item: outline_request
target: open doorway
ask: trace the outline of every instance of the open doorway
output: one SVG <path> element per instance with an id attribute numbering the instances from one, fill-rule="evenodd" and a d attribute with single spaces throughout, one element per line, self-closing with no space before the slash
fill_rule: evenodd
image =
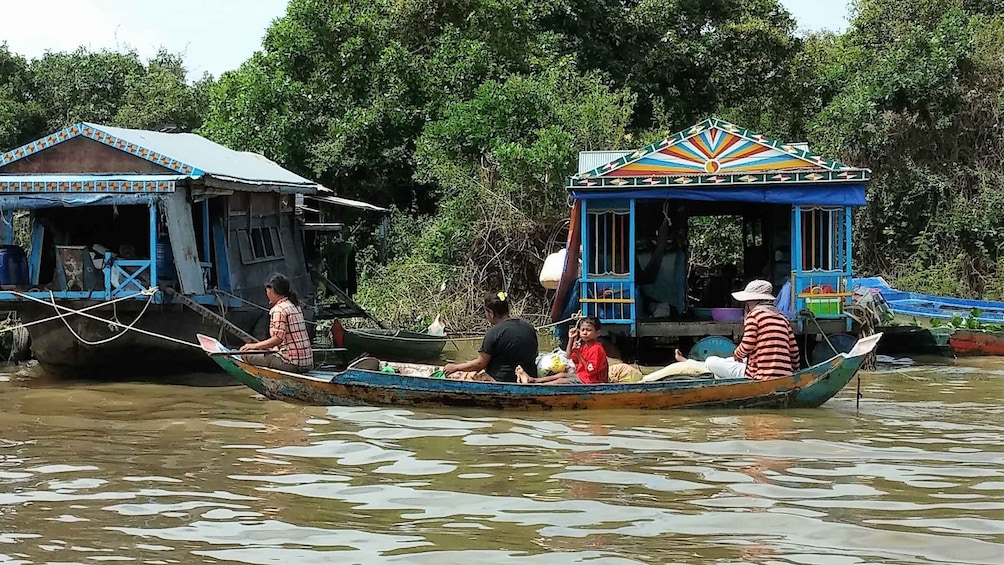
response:
<path id="1" fill-rule="evenodd" d="M 790 276 L 791 206 L 754 203 L 663 200 L 644 200 L 636 204 L 636 282 L 639 300 L 638 317 L 641 321 L 711 319 L 711 308 L 737 307 L 730 294 L 752 279 L 767 279 L 778 289 Z"/>

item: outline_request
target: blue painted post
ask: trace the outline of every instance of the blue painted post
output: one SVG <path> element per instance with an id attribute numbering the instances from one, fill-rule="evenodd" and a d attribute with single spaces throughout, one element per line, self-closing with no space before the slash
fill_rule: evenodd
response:
<path id="1" fill-rule="evenodd" d="M 44 230 L 43 225 L 34 218 L 32 218 L 31 227 L 31 237 L 29 261 L 29 274 L 30 284 L 34 286 L 39 284 L 41 255 L 43 246 Z"/>
<path id="2" fill-rule="evenodd" d="M 151 286 L 157 286 L 158 282 L 157 263 L 158 218 L 157 213 L 157 207 L 156 202 L 151 202 L 149 206 L 150 232 L 150 243 L 149 247 L 150 267 L 150 272 Z M 159 291 L 156 298 L 159 299 L 160 293 Z M 155 300 L 159 303 L 161 301 Z"/>
<path id="3" fill-rule="evenodd" d="M 852 260 L 852 208 L 847 206 L 844 211 L 845 219 L 844 226 L 845 246 L 845 269 L 848 277 L 853 277 Z"/>
<path id="4" fill-rule="evenodd" d="M 229 271 L 226 237 L 225 229 L 222 218 L 216 218 L 213 222 L 213 234 L 215 246 L 217 277 L 217 286 L 225 292 L 231 292 L 232 288 Z"/>
<path id="5" fill-rule="evenodd" d="M 588 281 L 592 257 L 589 252 L 592 242 L 590 237 L 589 224 L 588 220 L 589 216 L 589 207 L 588 200 L 582 200 L 581 220 L 582 246 L 582 270 L 579 281 L 580 287 L 580 291 L 579 295 L 582 313 L 584 315 L 589 315 L 590 304 L 586 302 L 581 302 L 582 299 L 589 298 L 588 291 Z"/>
<path id="6" fill-rule="evenodd" d="M 103 269 L 102 269 L 104 276 L 105 299 L 109 301 L 112 297 L 112 272 L 113 268 L 111 264 L 112 258 L 112 253 L 106 250 L 103 260 Z"/>
<path id="7" fill-rule="evenodd" d="M 0 228 L 0 244 L 9 245 L 14 244 L 14 216 L 15 210 L 3 210 L 0 214 L 0 222 L 2 222 L 2 228 Z"/>
<path id="8" fill-rule="evenodd" d="M 801 207 L 796 204 L 793 208 L 792 250 L 791 259 L 793 275 L 792 286 L 792 294 L 794 301 L 794 311 L 800 311 L 802 299 L 797 298 L 797 294 L 800 292 L 802 272 L 802 236 Z"/>
<path id="9" fill-rule="evenodd" d="M 640 294 L 635 283 L 636 239 L 636 200 L 632 198 L 629 202 L 629 232 L 627 240 L 629 251 L 629 261 L 628 265 L 629 283 L 628 283 L 632 290 L 631 297 L 633 301 L 630 305 L 629 309 L 631 322 L 630 327 L 630 335 L 633 337 L 637 335 L 637 307 Z"/>
<path id="10" fill-rule="evenodd" d="M 205 262 L 210 262 L 210 230 L 209 207 L 209 201 L 207 197 L 206 199 L 202 201 L 202 230 L 203 250 L 204 256 L 202 260 Z"/>
<path id="11" fill-rule="evenodd" d="M 847 278 L 845 279 L 847 287 L 844 291 L 852 291 L 851 284 L 851 278 L 853 277 L 852 258 L 852 207 L 846 206 L 844 210 L 845 220 L 844 224 L 845 226 L 844 230 L 846 250 L 845 265 Z M 852 321 L 849 317 L 845 317 L 846 331 L 850 332 L 852 328 Z M 848 305 L 853 304 L 853 297 L 847 297 L 844 302 Z"/>

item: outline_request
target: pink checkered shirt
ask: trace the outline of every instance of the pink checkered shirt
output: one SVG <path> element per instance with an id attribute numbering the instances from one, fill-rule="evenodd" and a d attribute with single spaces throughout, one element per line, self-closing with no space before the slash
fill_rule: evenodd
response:
<path id="1" fill-rule="evenodd" d="M 313 358 L 310 340 L 302 311 L 287 298 L 282 298 L 270 310 L 270 336 L 279 337 L 282 341 L 279 347 L 279 354 L 285 361 L 300 367 L 313 367 Z"/>

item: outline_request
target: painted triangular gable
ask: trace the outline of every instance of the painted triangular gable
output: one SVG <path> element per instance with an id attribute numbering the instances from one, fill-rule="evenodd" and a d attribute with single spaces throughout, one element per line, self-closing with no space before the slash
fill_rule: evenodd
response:
<path id="1" fill-rule="evenodd" d="M 93 124 L 87 123 L 78 123 L 40 139 L 29 143 L 0 155 L 0 167 L 28 157 L 55 145 L 80 136 L 85 137 L 164 167 L 177 173 L 197 177 L 205 174 L 195 167 L 179 161 L 167 155 L 163 155 L 109 134 Z"/>
<path id="2" fill-rule="evenodd" d="M 792 171 L 836 171 L 851 170 L 846 165 L 800 149 L 795 146 L 772 139 L 722 120 L 711 118 L 650 145 L 595 169 L 572 177 L 579 179 L 638 177 L 663 177 L 689 175 L 739 175 L 759 172 Z"/>

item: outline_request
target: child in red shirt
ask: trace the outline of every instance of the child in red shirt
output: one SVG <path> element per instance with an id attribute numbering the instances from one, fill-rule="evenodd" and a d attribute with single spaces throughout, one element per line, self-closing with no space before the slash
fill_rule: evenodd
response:
<path id="1" fill-rule="evenodd" d="M 608 362 L 606 353 L 602 345 L 598 340 L 601 323 L 597 318 L 589 316 L 581 319 L 575 328 L 569 330 L 569 340 L 566 352 L 567 356 L 575 362 L 576 369 L 575 373 L 560 373 L 537 378 L 531 377 L 524 371 L 517 371 L 518 382 L 526 384 L 598 384 L 608 382 Z"/>

